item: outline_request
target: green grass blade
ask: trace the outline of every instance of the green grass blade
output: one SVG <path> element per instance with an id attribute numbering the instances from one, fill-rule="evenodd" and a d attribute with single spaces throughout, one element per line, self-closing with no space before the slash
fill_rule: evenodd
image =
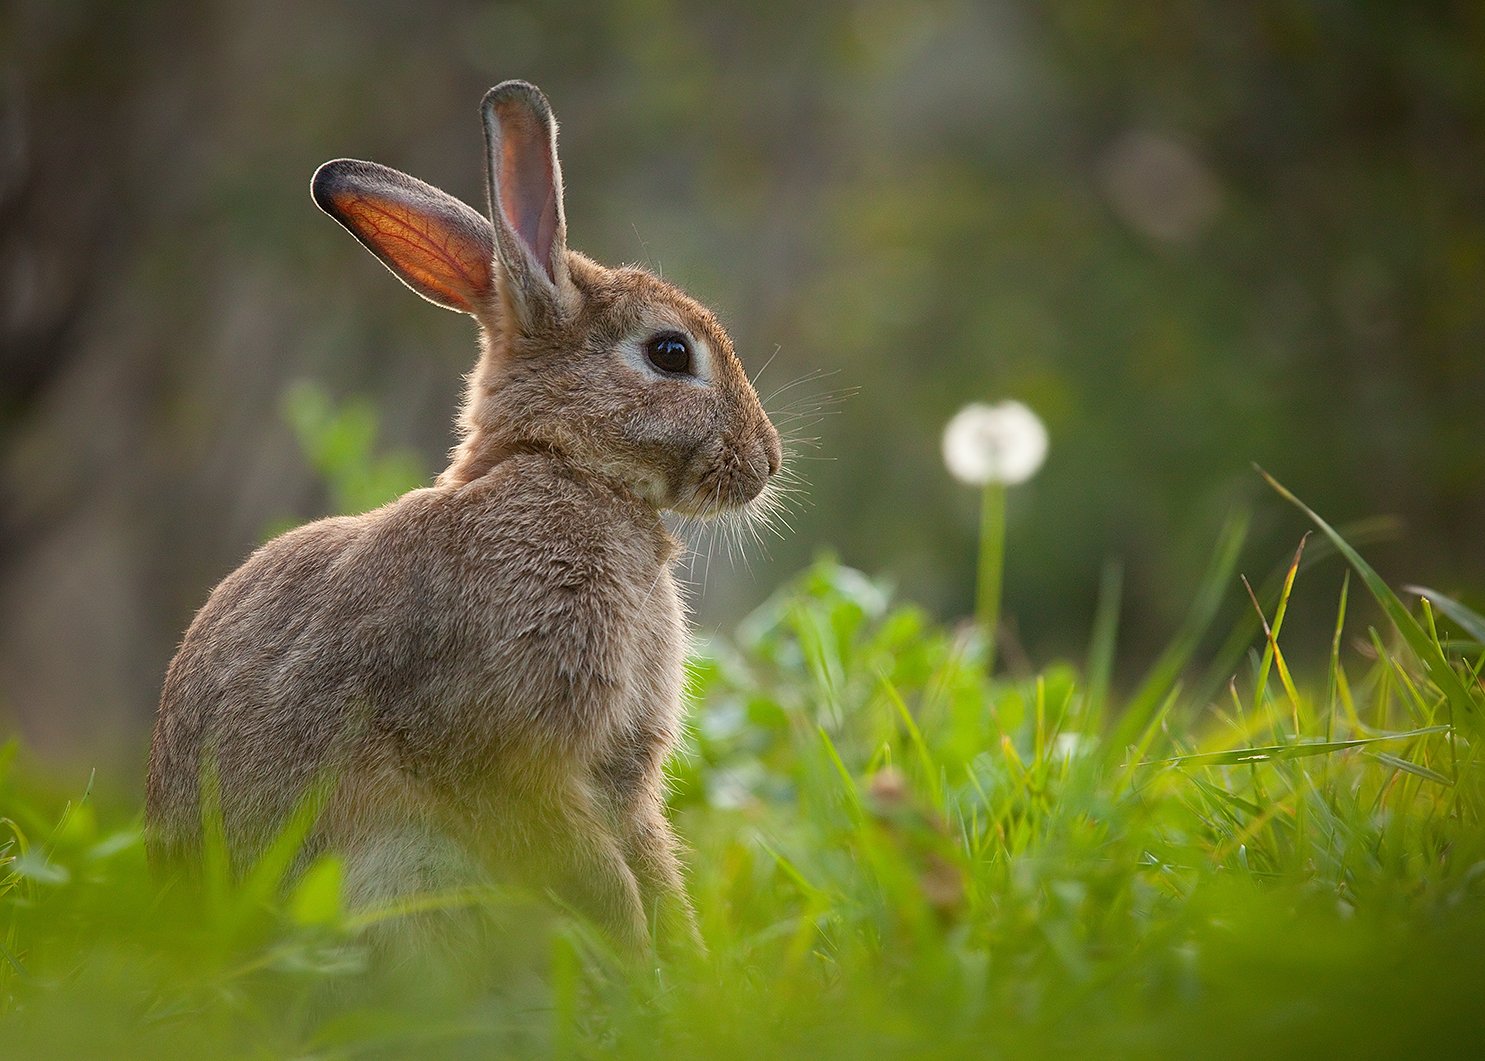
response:
<path id="1" fill-rule="evenodd" d="M 1453 786 L 1454 780 L 1445 775 L 1430 768 L 1390 754 L 1378 751 L 1368 753 L 1374 758 L 1393 768 L 1409 773 L 1446 786 Z"/>
<path id="2" fill-rule="evenodd" d="M 1431 602 L 1434 607 L 1468 634 L 1476 642 L 1485 643 L 1485 617 L 1449 597 L 1423 586 L 1409 585 L 1405 590 Z"/>
<path id="3" fill-rule="evenodd" d="M 841 787 L 848 808 L 854 818 L 859 818 L 861 814 L 861 802 L 858 787 L 848 768 L 845 764 L 834 742 L 824 727 L 816 725 L 816 729 L 823 748 L 842 782 Z"/>
<path id="4" fill-rule="evenodd" d="M 1293 713 L 1295 733 L 1299 731 L 1299 699 L 1279 645 L 1278 640 L 1309 535 L 1305 534 L 1301 539 L 1285 575 L 1272 625 L 1268 621 L 1250 583 L 1244 578 L 1243 583 L 1253 604 L 1266 639 L 1266 645 L 1254 690 L 1253 710 L 1256 714 L 1262 708 L 1270 667 L 1277 663 L 1281 681 Z"/>
<path id="5" fill-rule="evenodd" d="M 1347 570 L 1343 578 L 1331 643 L 1327 669 L 1326 718 L 1325 730 L 1326 740 L 1332 739 L 1338 699 L 1344 695 L 1349 699 L 1348 693 L 1345 693 L 1345 678 L 1340 656 L 1340 648 L 1343 635 L 1347 610 L 1351 572 Z"/>
<path id="6" fill-rule="evenodd" d="M 1208 666 L 1190 691 L 1195 701 L 1204 703 L 1216 697 L 1237 668 L 1259 630 L 1258 618 L 1245 610 L 1239 616 L 1218 649 L 1214 653 Z M 1349 522 L 1340 528 L 1340 532 L 1347 541 L 1357 546 L 1398 539 L 1401 532 L 1396 520 L 1389 518 L 1372 518 Z M 1336 552 L 1328 538 L 1311 541 L 1307 548 L 1299 570 L 1303 573 L 1328 559 Z M 1276 565 L 1256 588 L 1261 600 L 1272 599 L 1279 590 L 1287 573 L 1287 562 Z"/>
<path id="7" fill-rule="evenodd" d="M 906 731 L 923 773 L 925 783 L 929 786 L 933 807 L 940 809 L 944 806 L 939 767 L 935 764 L 933 756 L 925 741 L 921 730 L 905 702 L 895 687 L 884 675 L 880 675 L 881 684 L 894 708 Z"/>
<path id="8" fill-rule="evenodd" d="M 1427 671 L 1430 677 L 1444 693 L 1459 718 L 1463 719 L 1478 734 L 1485 735 L 1479 709 L 1438 644 L 1431 640 L 1418 622 L 1376 572 L 1331 526 L 1268 473 L 1259 468 L 1261 475 L 1279 495 L 1301 510 L 1332 542 L 1353 568 Z"/>
<path id="9" fill-rule="evenodd" d="M 1136 727 L 1142 728 L 1142 722 L 1158 709 L 1178 680 L 1212 621 L 1226 592 L 1248 529 L 1247 516 L 1231 518 L 1224 526 L 1206 575 L 1193 599 L 1193 604 L 1179 633 L 1158 659 L 1130 700 L 1124 714 L 1135 721 Z"/>
<path id="10" fill-rule="evenodd" d="M 1401 732 L 1337 741 L 1318 741 L 1230 750 L 1218 752 L 1196 753 L 1147 762 L 1141 765 L 1174 765 L 1197 766 L 1243 764 L 1302 758 L 1327 754 L 1381 742 L 1412 738 L 1450 731 L 1448 725 L 1437 725 Z"/>
<path id="11" fill-rule="evenodd" d="M 1088 655 L 1086 689 L 1090 714 L 1096 719 L 1106 710 L 1116 648 L 1123 575 L 1122 566 L 1116 562 L 1108 562 L 1102 572 Z"/>
<path id="12" fill-rule="evenodd" d="M 335 785 L 328 776 L 320 776 L 308 785 L 294 811 L 269 846 L 245 875 L 235 900 L 237 923 L 268 902 L 279 890 L 297 860 Z"/>

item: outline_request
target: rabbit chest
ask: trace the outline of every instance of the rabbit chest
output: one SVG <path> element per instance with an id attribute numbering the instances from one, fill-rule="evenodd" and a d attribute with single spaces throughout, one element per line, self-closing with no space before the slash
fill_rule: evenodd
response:
<path id="1" fill-rule="evenodd" d="M 428 546 L 405 586 L 414 614 L 425 674 L 420 710 L 390 719 L 407 749 L 436 771 L 509 775 L 529 762 L 558 763 L 618 774 L 656 769 L 679 735 L 686 632 L 677 590 L 669 568 L 677 547 L 654 509 L 624 491 L 549 459 L 525 454 L 506 460 L 474 483 L 407 499 L 408 539 Z"/>

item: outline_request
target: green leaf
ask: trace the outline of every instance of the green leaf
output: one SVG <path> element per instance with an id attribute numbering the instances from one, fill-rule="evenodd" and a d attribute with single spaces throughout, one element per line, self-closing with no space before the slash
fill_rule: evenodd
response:
<path id="1" fill-rule="evenodd" d="M 293 891 L 289 904 L 289 912 L 296 922 L 303 925 L 332 925 L 340 923 L 343 913 L 342 895 L 344 878 L 344 866 L 339 858 L 328 856 L 317 860 L 304 874 Z"/>
<path id="2" fill-rule="evenodd" d="M 137 828 L 127 828 L 115 831 L 96 843 L 86 851 L 86 857 L 92 861 L 101 861 L 111 858 L 120 853 L 143 844 L 143 833 Z"/>
<path id="3" fill-rule="evenodd" d="M 68 883 L 71 879 L 71 873 L 67 868 L 50 861 L 36 849 L 32 848 L 10 862 L 10 872 L 21 878 L 40 884 L 59 885 Z"/>

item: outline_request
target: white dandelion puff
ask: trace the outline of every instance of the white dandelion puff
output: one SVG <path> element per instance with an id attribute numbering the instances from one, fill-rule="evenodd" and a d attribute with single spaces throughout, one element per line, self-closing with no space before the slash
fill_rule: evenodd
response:
<path id="1" fill-rule="evenodd" d="M 1014 401 L 1004 401 L 994 405 L 976 403 L 966 406 L 949 421 L 943 436 L 943 457 L 950 473 L 963 483 L 980 486 L 996 483 L 1012 485 L 1024 482 L 1036 473 L 1045 459 L 1048 449 L 1048 433 L 1041 420 L 1024 404 Z"/>

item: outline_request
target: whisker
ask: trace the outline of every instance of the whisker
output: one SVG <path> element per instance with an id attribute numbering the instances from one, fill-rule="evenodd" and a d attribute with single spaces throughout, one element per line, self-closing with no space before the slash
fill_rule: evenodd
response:
<path id="1" fill-rule="evenodd" d="M 796 395 L 786 404 L 777 411 L 777 415 L 788 415 L 796 412 L 830 408 L 842 404 L 859 394 L 861 388 L 853 386 Z M 787 389 L 780 387 L 764 404 L 766 405 Z M 808 377 L 803 377 L 788 386 L 808 381 Z"/>
<path id="2" fill-rule="evenodd" d="M 828 378 L 837 374 L 839 370 L 821 370 L 817 369 L 793 380 L 781 386 L 771 393 L 762 403 L 765 407 L 776 398 L 797 386 L 822 379 Z"/>
<path id="3" fill-rule="evenodd" d="M 811 408 L 822 408 L 838 406 L 855 397 L 859 392 L 859 388 L 852 387 L 797 395 L 777 411 L 780 415 Z"/>
<path id="4" fill-rule="evenodd" d="M 782 348 L 781 344 L 776 344 L 775 349 L 761 368 L 753 375 L 753 381 L 755 385 L 778 355 Z"/>

